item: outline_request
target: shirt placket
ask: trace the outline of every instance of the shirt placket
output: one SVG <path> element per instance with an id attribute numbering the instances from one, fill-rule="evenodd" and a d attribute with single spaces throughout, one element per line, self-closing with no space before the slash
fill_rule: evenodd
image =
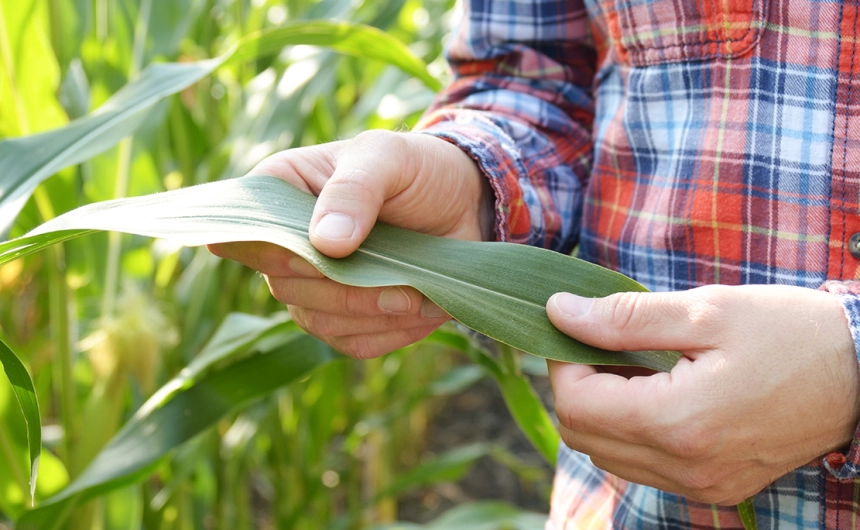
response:
<path id="1" fill-rule="evenodd" d="M 858 25 L 858 0 L 845 0 L 841 8 L 839 45 L 836 60 L 837 79 L 835 93 L 835 112 L 833 130 L 833 145 L 831 162 L 832 178 L 830 205 L 830 222 L 831 230 L 829 242 L 828 279 L 856 279 L 860 265 L 860 207 L 858 199 L 860 195 L 860 87 L 853 81 L 860 80 L 856 74 L 860 68 L 860 52 L 856 40 Z"/>

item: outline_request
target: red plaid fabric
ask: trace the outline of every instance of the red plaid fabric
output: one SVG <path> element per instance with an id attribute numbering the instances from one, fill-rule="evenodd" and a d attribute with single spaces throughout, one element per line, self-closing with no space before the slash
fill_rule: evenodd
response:
<path id="1" fill-rule="evenodd" d="M 418 128 L 459 145 L 477 161 L 496 191 L 497 238 L 569 252 L 578 243 L 580 257 L 627 274 L 653 290 L 681 290 L 707 284 L 777 283 L 828 289 L 841 299 L 860 352 L 860 282 L 860 260 L 851 255 L 848 241 L 860 231 L 860 96 L 857 0 L 470 0 L 447 49 L 455 77 Z M 561 449 L 548 529 L 610 528 L 635 529 L 742 528 L 734 508 L 715 508 L 612 477 L 592 467 L 588 459 L 565 448 Z M 828 455 L 781 478 L 754 498 L 759 528 L 856 528 L 860 505 L 860 452 L 857 439 L 845 454 Z"/>

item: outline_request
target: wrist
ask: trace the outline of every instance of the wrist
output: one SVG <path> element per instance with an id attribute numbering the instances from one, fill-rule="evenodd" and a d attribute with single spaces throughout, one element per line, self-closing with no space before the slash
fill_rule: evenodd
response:
<path id="1" fill-rule="evenodd" d="M 456 238 L 477 241 L 491 241 L 495 239 L 495 194 L 486 175 L 484 175 L 476 161 L 458 145 L 444 138 L 426 134 L 414 134 L 415 138 L 424 145 L 424 153 L 422 157 L 422 164 L 428 164 L 441 174 L 434 175 L 431 179 L 452 179 L 452 201 L 460 205 L 454 210 L 458 213 L 454 228 L 449 235 Z"/>

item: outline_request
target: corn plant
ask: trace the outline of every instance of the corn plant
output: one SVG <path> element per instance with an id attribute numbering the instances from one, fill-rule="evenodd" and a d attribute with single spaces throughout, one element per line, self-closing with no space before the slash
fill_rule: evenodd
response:
<path id="1" fill-rule="evenodd" d="M 553 328 L 542 311 L 547 297 L 561 288 L 589 296 L 643 288 L 625 277 L 565 256 L 523 246 L 450 242 L 380 225 L 357 253 L 343 261 L 325 258 L 308 245 L 306 229 L 314 200 L 271 177 L 239 177 L 261 158 L 280 149 L 326 141 L 371 127 L 401 128 L 412 125 L 445 79 L 438 59 L 451 1 L 233 0 L 21 0 L 0 5 L 0 226 L 10 239 L 0 245 L 0 326 L 7 343 L 0 343 L 0 359 L 11 385 L 0 384 L 0 518 L 19 528 L 352 528 L 397 520 L 397 496 L 411 489 L 460 476 L 486 454 L 516 465 L 516 457 L 491 443 L 466 446 L 423 462 L 417 460 L 434 397 L 458 391 L 486 375 L 496 379 L 511 413 L 540 454 L 552 463 L 559 443 L 551 419 L 520 370 L 518 350 L 565 361 L 642 365 L 666 371 L 678 357 L 674 352 L 607 353 L 573 341 Z M 298 252 L 328 276 L 357 286 L 414 285 L 466 326 L 500 341 L 492 349 L 459 328 L 444 328 L 418 345 L 366 363 L 352 362 L 297 328 L 268 296 L 260 278 L 234 263 L 223 263 L 195 245 L 248 239 L 270 241 Z M 494 504 L 462 507 L 427 526 L 433 528 L 480 519 L 487 527 L 535 528 L 541 518 Z M 499 262 L 509 266 L 488 278 L 474 272 Z M 525 278 L 518 271 L 540 271 Z"/>
<path id="2" fill-rule="evenodd" d="M 0 345 L 0 360 L 12 385 L 0 384 L 0 527 L 33 528 L 344 528 L 397 519 L 397 497 L 405 491 L 462 475 L 478 458 L 501 451 L 493 444 L 469 447 L 420 462 L 422 440 L 437 397 L 461 390 L 488 372 L 461 365 L 451 353 L 456 347 L 479 351 L 457 331 L 441 332 L 425 344 L 370 363 L 354 363 L 300 332 L 269 297 L 262 280 L 242 267 L 167 241 L 113 233 L 84 236 L 27 257 L 15 250 L 0 268 L 0 325 L 7 344 Z M 326 141 L 373 127 L 397 128 L 412 125 L 441 84 L 438 58 L 451 2 L 240 1 L 206 0 L 38 0 L 0 4 L 0 223 L 10 239 L 81 205 L 129 195 L 141 195 L 239 176 L 264 156 L 280 149 Z M 547 413 L 534 401 L 544 423 L 549 424 Z"/>

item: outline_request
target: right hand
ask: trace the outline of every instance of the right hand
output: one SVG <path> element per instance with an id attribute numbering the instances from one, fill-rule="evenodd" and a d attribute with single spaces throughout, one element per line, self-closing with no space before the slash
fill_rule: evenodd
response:
<path id="1" fill-rule="evenodd" d="M 320 252 L 334 258 L 345 257 L 357 249 L 377 220 L 432 235 L 468 240 L 490 240 L 493 235 L 493 194 L 486 179 L 470 157 L 455 145 L 430 135 L 369 130 L 353 139 L 280 152 L 265 159 L 249 173 L 274 176 L 318 197 L 309 227 L 310 241 Z M 218 256 L 238 261 L 264 274 L 273 297 L 287 305 L 295 323 L 345 354 L 358 358 L 376 357 L 422 339 L 450 318 L 446 313 L 412 287 L 361 288 L 343 285 L 324 277 L 310 263 L 284 248 L 261 242 L 236 242 L 208 246 Z"/>

